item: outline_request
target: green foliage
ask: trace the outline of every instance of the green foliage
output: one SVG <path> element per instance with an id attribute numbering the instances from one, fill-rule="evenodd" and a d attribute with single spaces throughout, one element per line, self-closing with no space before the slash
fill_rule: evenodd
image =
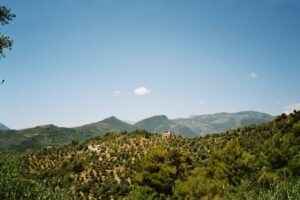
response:
<path id="1" fill-rule="evenodd" d="M 199 199 L 203 197 L 207 197 L 211 199 L 222 195 L 225 190 L 229 190 L 233 187 L 240 184 L 244 177 L 245 177 L 252 171 L 251 166 L 252 156 L 240 147 L 236 141 L 231 141 L 222 149 L 218 149 L 213 151 L 211 157 L 204 166 L 196 169 L 191 176 L 187 177 L 187 179 L 182 181 L 177 181 L 174 193 L 174 197 L 178 199 Z"/>
<path id="2" fill-rule="evenodd" d="M 299 121 L 293 125 L 293 127 L 292 131 L 294 132 L 295 136 L 299 137 L 300 135 L 300 121 Z"/>
<path id="3" fill-rule="evenodd" d="M 265 158 L 269 165 L 271 167 L 274 169 L 278 169 L 282 167 L 287 165 L 288 161 L 293 157 L 295 153 L 293 148 L 291 148 L 291 144 L 293 139 L 292 134 L 290 134 L 283 136 L 278 133 L 274 135 L 269 139 L 265 141 L 261 150 L 262 156 Z"/>
<path id="4" fill-rule="evenodd" d="M 153 200 L 154 198 L 155 197 L 151 196 L 150 197 L 151 189 L 145 186 L 134 186 L 129 194 L 126 198 L 126 200 Z"/>
<path id="5" fill-rule="evenodd" d="M 235 186 L 239 184 L 243 177 L 248 175 L 252 170 L 251 164 L 254 157 L 240 147 L 240 146 L 235 140 L 229 142 L 226 147 L 220 150 L 214 150 L 212 154 L 211 158 L 206 167 L 208 176 L 221 180 L 223 179 L 231 185 Z"/>
<path id="6" fill-rule="evenodd" d="M 13 44 L 13 40 L 8 36 L 4 35 L 1 33 L 0 34 L 0 58 L 5 56 L 4 53 L 4 49 L 11 49 Z M 15 15 L 11 13 L 10 9 L 9 9 L 4 6 L 0 6 L 0 24 L 3 25 L 8 24 L 15 16 Z"/>
<path id="7" fill-rule="evenodd" d="M 295 112 L 289 115 L 283 115 L 268 123 L 230 130 L 225 133 L 196 138 L 188 138 L 177 136 L 164 140 L 160 134 L 151 134 L 143 130 L 135 130 L 130 133 L 125 132 L 119 133 L 112 132 L 78 143 L 76 138 L 71 134 L 70 144 L 62 147 L 52 147 L 34 151 L 21 157 L 22 164 L 12 164 L 22 169 L 22 173 L 9 168 L 11 174 L 2 169 L 1 184 L 3 194 L 16 195 L 22 199 L 25 193 L 30 190 L 32 199 L 38 198 L 38 194 L 65 195 L 68 190 L 75 199 L 201 199 L 273 199 L 286 199 L 299 196 L 300 140 L 298 133 L 298 126 L 300 118 L 300 112 Z M 48 140 L 49 136 L 61 134 L 61 128 L 53 126 L 44 126 L 35 130 L 38 136 Z M 21 159 L 11 156 L 7 157 L 16 159 L 13 163 Z M 21 189 L 14 188 L 14 185 L 20 186 Z M 14 173 L 19 178 L 13 179 Z M 9 180 L 6 184 L 3 180 Z M 32 135 L 27 131 L 25 134 Z"/>
<path id="8" fill-rule="evenodd" d="M 243 181 L 241 185 L 237 187 L 232 191 L 226 192 L 224 195 L 224 200 L 230 200 L 234 199 L 245 200 L 271 200 L 269 199 L 276 200 L 300 200 L 300 180 L 299 178 L 297 179 L 289 179 L 284 181 L 278 182 L 280 183 L 270 185 L 270 187 L 261 187 L 253 182 L 249 181 L 250 180 Z"/>
<path id="9" fill-rule="evenodd" d="M 144 158 L 143 158 L 139 164 L 138 172 L 136 174 L 135 178 L 136 182 L 140 185 L 149 187 L 153 193 L 157 195 L 162 194 L 166 196 L 171 195 L 173 190 L 174 185 L 176 180 L 185 176 L 187 172 L 191 167 L 191 160 L 186 153 L 182 153 L 175 149 L 167 150 L 161 146 L 151 149 Z"/>
<path id="10" fill-rule="evenodd" d="M 223 180 L 212 178 L 207 177 L 207 171 L 203 168 L 197 168 L 197 169 L 193 171 L 192 175 L 187 177 L 185 180 L 177 180 L 176 183 L 174 191 L 174 195 L 173 195 L 175 199 L 179 199 L 192 200 L 201 199 L 202 197 L 206 197 L 210 199 L 213 199 L 214 197 L 218 197 L 221 192 L 226 188 L 227 190 L 227 183 Z"/>
<path id="11" fill-rule="evenodd" d="M 295 134 L 291 133 L 284 134 L 276 133 L 270 138 L 266 140 L 260 148 L 260 152 L 257 156 L 258 169 L 260 168 L 258 175 L 258 182 L 265 185 L 269 185 L 280 181 L 290 177 L 299 175 L 299 168 L 300 164 L 299 157 L 300 145 L 296 136 L 295 138 Z"/>
<path id="12" fill-rule="evenodd" d="M 27 178 L 24 174 L 24 169 L 22 169 L 22 165 L 19 161 L 18 158 L 6 155 L 0 154 L 0 199 L 4 199 L 17 200 L 22 199 L 26 200 L 26 199 L 30 200 L 35 199 L 40 200 L 38 199 L 58 200 L 71 199 L 69 195 L 64 191 L 56 187 L 50 188 L 44 184 L 46 183 Z"/>
<path id="13" fill-rule="evenodd" d="M 84 165 L 82 161 L 75 161 L 74 166 L 73 164 L 73 169 L 74 173 L 78 173 L 77 174 L 83 171 L 84 169 Z"/>
<path id="14" fill-rule="evenodd" d="M 299 150 L 298 154 L 297 154 L 289 161 L 288 166 L 288 167 L 291 171 L 294 176 L 300 176 L 300 152 Z"/>

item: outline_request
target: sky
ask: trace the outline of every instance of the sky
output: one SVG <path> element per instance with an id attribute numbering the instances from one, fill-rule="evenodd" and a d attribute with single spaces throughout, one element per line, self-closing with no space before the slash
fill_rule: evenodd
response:
<path id="1" fill-rule="evenodd" d="M 122 120 L 137 121 L 150 116 L 164 114 L 170 118 L 187 117 L 191 115 L 252 110 L 264 112 L 274 115 L 300 108 L 300 1 L 294 0 L 166 0 L 1 0 L 0 4 L 9 7 L 16 17 L 9 25 L 1 26 L 1 33 L 11 36 L 14 41 L 13 51 L 5 51 L 6 57 L 0 60 L 0 78 L 6 81 L 0 87 L 0 122 L 11 128 L 20 129 L 45 124 L 55 124 L 59 126 L 72 127 L 98 121 L 110 116 L 115 116 Z"/>

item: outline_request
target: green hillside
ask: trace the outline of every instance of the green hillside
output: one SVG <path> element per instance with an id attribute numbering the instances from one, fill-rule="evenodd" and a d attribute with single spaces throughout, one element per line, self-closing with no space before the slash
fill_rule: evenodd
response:
<path id="1" fill-rule="evenodd" d="M 82 141 L 88 138 L 101 135 L 105 133 L 110 131 L 114 132 L 129 131 L 135 129 L 130 125 L 121 121 L 114 117 L 111 117 L 99 122 L 78 127 L 74 128 L 68 128 L 58 127 L 54 125 L 48 125 L 38 126 L 33 128 L 20 130 L 10 130 L 0 131 L 0 152 L 10 153 L 21 152 L 28 152 L 34 149 L 37 149 L 45 147 L 49 147 L 58 146 L 71 143 L 73 141 Z"/>
<path id="2" fill-rule="evenodd" d="M 207 134 L 208 133 L 215 133 L 224 131 L 228 129 L 245 126 L 245 125 L 262 123 L 271 119 L 271 116 L 263 113 L 253 112 L 241 112 L 239 113 L 222 113 L 210 115 L 206 115 L 194 116 L 190 118 L 171 120 L 164 115 L 156 116 L 145 119 L 133 125 L 131 125 L 120 120 L 115 117 L 111 117 L 98 122 L 85 125 L 79 127 L 71 128 L 58 127 L 54 125 L 50 125 L 38 126 L 34 128 L 19 130 L 0 130 L 0 152 L 8 152 L 12 153 L 17 152 L 27 152 L 37 148 L 57 146 L 70 143 L 71 141 L 76 140 L 82 141 L 91 137 L 102 135 L 108 132 L 113 132 L 132 131 L 136 129 L 144 129 L 149 132 L 154 133 L 160 133 L 169 130 L 178 135 L 189 137 L 193 137 Z"/>
<path id="3" fill-rule="evenodd" d="M 77 130 L 95 132 L 102 132 L 100 133 L 111 131 L 131 131 L 135 129 L 135 127 L 116 118 L 116 117 L 113 116 L 98 122 L 85 125 L 76 128 Z"/>
<path id="4" fill-rule="evenodd" d="M 194 138 L 187 138 L 180 136 L 174 136 L 169 139 L 165 139 L 159 134 L 151 134 L 145 131 L 134 131 L 130 133 L 110 133 L 87 140 L 81 143 L 74 143 L 61 147 L 46 148 L 18 157 L 23 167 L 29 175 L 21 180 L 31 180 L 35 183 L 39 183 L 55 190 L 55 194 L 61 194 L 73 199 L 185 199 L 299 199 L 300 193 L 300 180 L 299 176 L 300 158 L 300 112 L 294 112 L 288 116 L 284 114 L 269 122 L 259 125 L 254 125 L 227 131 L 223 133 Z M 9 181 L 4 184 L 0 182 L 0 187 L 10 183 Z M 0 164 L 0 173 L 2 169 Z"/>
<path id="5" fill-rule="evenodd" d="M 40 148 L 45 147 L 49 147 L 61 145 L 70 143 L 73 140 L 80 140 L 85 139 L 88 137 L 98 135 L 92 132 L 82 132 L 82 131 L 70 128 L 65 128 L 59 127 L 52 125 L 46 125 L 42 126 L 38 126 L 34 128 L 27 129 L 21 130 L 9 130 L 0 132 L 0 152 L 6 152 L 10 153 L 31 151 L 31 150 Z"/>

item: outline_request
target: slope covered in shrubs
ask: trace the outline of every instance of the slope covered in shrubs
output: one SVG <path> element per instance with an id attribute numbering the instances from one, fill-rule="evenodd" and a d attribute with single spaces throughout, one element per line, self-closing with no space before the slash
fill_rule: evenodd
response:
<path id="1" fill-rule="evenodd" d="M 29 186 L 32 188 L 50 185 L 50 193 L 56 190 L 63 195 L 70 195 L 74 199 L 164 199 L 168 198 L 177 199 L 299 199 L 300 193 L 300 180 L 299 176 L 300 160 L 300 112 L 295 112 L 289 115 L 283 114 L 272 121 L 261 125 L 255 125 L 228 131 L 224 133 L 195 138 L 187 138 L 179 136 L 173 136 L 167 140 L 159 134 L 152 134 L 139 129 L 129 133 L 110 133 L 81 142 L 74 141 L 70 144 L 62 147 L 55 147 L 38 150 L 18 157 L 22 162 L 21 166 L 27 171 L 28 175 L 21 179 L 37 184 L 39 186 Z M 5 185 L 13 184 L 9 182 L 2 183 L 1 188 L 10 188 Z"/>

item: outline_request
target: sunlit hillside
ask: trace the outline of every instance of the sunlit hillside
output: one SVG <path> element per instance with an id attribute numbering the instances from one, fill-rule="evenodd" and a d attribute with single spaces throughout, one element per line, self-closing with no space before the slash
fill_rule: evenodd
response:
<path id="1" fill-rule="evenodd" d="M 45 148 L 19 157 L 23 167 L 27 170 L 27 180 L 53 186 L 52 192 L 59 191 L 71 198 L 80 199 L 138 199 L 142 198 L 155 199 L 171 198 L 176 199 L 196 199 L 203 198 L 214 199 L 218 198 L 225 199 L 234 199 L 233 196 L 239 199 L 248 198 L 271 198 L 280 199 L 289 195 L 294 198 L 299 198 L 299 191 L 300 143 L 299 139 L 300 123 L 300 112 L 294 112 L 288 116 L 284 114 L 272 121 L 261 125 L 255 125 L 228 131 L 224 133 L 195 138 L 189 138 L 173 135 L 164 138 L 161 134 L 152 134 L 145 131 L 137 130 L 132 132 L 110 133 L 78 143 L 74 140 L 71 144 L 61 147 Z M 18 194 L 20 199 L 26 194 Z M 0 170 L 5 170 L 4 164 Z M 11 184 L 8 179 L 6 184 Z M 271 193 L 276 190 L 276 194 Z"/>

